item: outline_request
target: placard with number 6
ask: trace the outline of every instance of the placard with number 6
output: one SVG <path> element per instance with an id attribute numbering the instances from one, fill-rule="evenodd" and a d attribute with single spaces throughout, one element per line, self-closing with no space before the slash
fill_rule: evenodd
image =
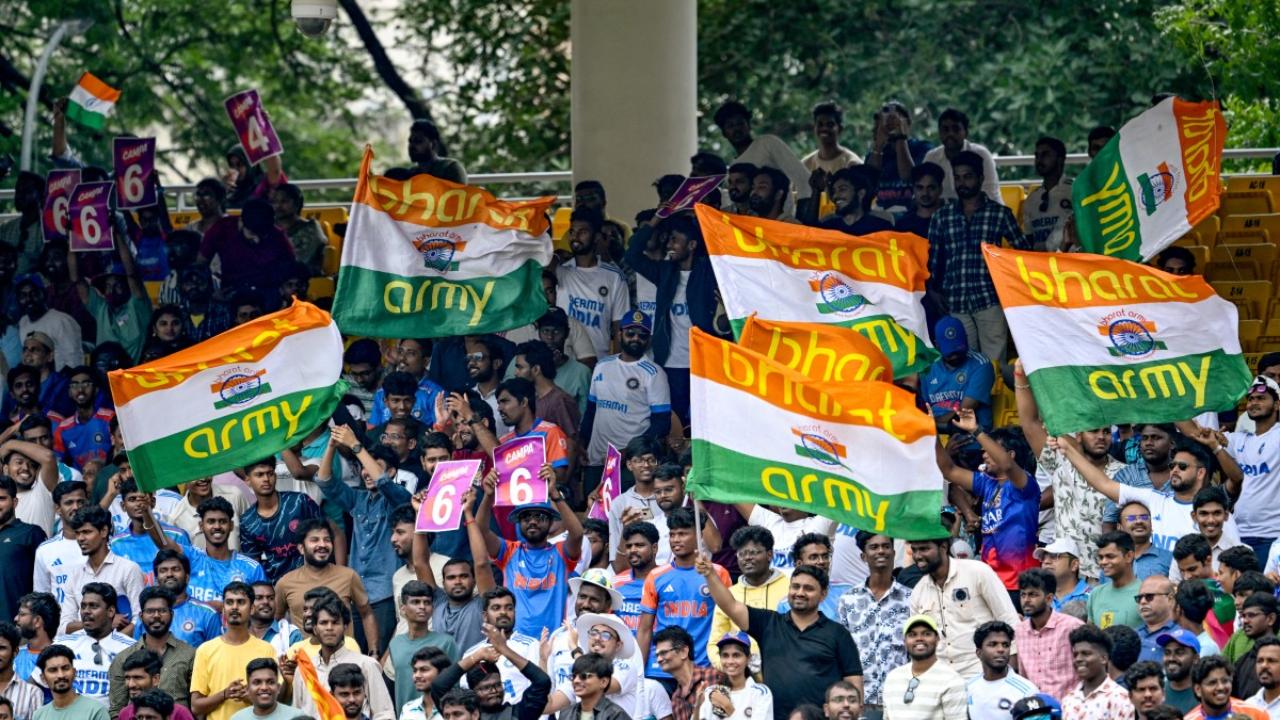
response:
<path id="1" fill-rule="evenodd" d="M 453 531 L 459 529 L 464 509 L 461 502 L 481 466 L 481 460 L 451 460 L 437 463 L 426 495 L 419 509 L 415 525 L 415 531 L 420 533 Z"/>
<path id="2" fill-rule="evenodd" d="M 109 200 L 114 183 L 110 181 L 79 184 L 72 193 L 69 205 L 69 246 L 71 251 L 76 252 L 109 250 L 113 248 L 112 218 L 110 212 Z"/>
<path id="3" fill-rule="evenodd" d="M 256 165 L 263 160 L 283 153 L 283 148 L 255 89 L 250 89 L 233 95 L 225 100 L 224 104 L 227 112 L 236 130 L 240 143 L 246 154 L 251 165 Z"/>
<path id="4" fill-rule="evenodd" d="M 157 201 L 154 179 L 156 143 L 155 138 L 128 138 L 120 137 L 113 140 L 113 171 L 115 179 L 118 207 L 123 210 L 143 208 L 155 205 Z"/>
<path id="5" fill-rule="evenodd" d="M 515 507 L 536 503 L 545 503 L 548 499 L 548 487 L 539 474 L 541 467 L 545 462 L 545 443 L 541 436 L 528 436 L 514 439 L 494 449 L 494 464 L 499 476 L 495 494 L 495 506 L 510 506 Z"/>
<path id="6" fill-rule="evenodd" d="M 46 191 L 42 222 L 45 242 L 66 239 L 69 233 L 69 207 L 71 196 L 80 183 L 80 170 L 75 169 L 67 170 L 51 170 L 46 177 Z"/>

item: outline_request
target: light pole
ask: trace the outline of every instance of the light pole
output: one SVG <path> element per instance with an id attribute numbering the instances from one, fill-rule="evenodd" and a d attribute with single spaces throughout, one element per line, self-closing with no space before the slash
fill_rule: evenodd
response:
<path id="1" fill-rule="evenodd" d="M 52 54 L 68 34 L 78 35 L 86 31 L 94 22 L 89 19 L 72 19 L 63 21 L 57 26 L 43 50 L 32 77 L 26 102 L 21 150 L 20 169 L 26 171 L 31 170 L 32 160 L 32 149 L 35 121 L 40 89 Z"/>

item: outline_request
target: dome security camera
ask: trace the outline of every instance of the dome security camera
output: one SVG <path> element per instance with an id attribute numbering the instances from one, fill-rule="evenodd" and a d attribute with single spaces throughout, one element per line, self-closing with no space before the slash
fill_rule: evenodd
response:
<path id="1" fill-rule="evenodd" d="M 292 0 L 291 7 L 291 14 L 299 31 L 308 37 L 317 37 L 326 33 L 329 29 L 337 16 L 337 0 Z"/>

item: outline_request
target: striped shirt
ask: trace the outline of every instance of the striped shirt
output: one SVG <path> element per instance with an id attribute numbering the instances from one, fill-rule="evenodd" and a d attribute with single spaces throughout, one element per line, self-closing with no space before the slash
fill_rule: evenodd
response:
<path id="1" fill-rule="evenodd" d="M 939 658 L 928 670 L 916 676 L 913 672 L 911 662 L 890 671 L 886 679 L 883 692 L 884 704 L 884 717 L 894 720 L 954 720 L 965 717 L 967 709 L 967 698 L 965 681 L 949 664 Z M 905 702 L 909 696 L 911 701 Z"/>
<path id="2" fill-rule="evenodd" d="M 0 696 L 7 698 L 12 704 L 14 720 L 32 720 L 36 710 L 44 704 L 43 691 L 37 686 L 29 682 L 24 681 L 15 676 L 11 680 L 7 687 L 0 691 Z"/>

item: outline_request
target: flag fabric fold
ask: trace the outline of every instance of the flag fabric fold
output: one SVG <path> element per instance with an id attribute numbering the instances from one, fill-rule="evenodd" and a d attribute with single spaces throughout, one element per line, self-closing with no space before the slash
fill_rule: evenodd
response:
<path id="1" fill-rule="evenodd" d="M 871 340 L 892 363 L 895 378 L 923 371 L 939 356 L 930 343 L 922 300 L 928 275 L 928 242 L 909 233 L 882 232 L 856 237 L 835 231 L 726 213 L 700 204 L 695 209 L 729 320 L 737 336 L 752 313 L 762 320 L 815 323 L 852 328 Z"/>
<path id="2" fill-rule="evenodd" d="M 932 418 L 916 408 L 913 394 L 887 382 L 826 382 L 807 377 L 752 351 L 693 329 L 690 334 L 693 468 L 688 489 L 699 499 L 731 503 L 743 502 L 785 506 L 811 512 L 858 528 L 906 539 L 934 538 L 939 530 L 939 513 L 943 498 L 943 482 L 935 457 L 936 430 Z M 725 418 L 750 418 L 750 423 L 726 422 Z"/>
<path id="3" fill-rule="evenodd" d="M 119 90 L 112 88 L 89 72 L 84 72 L 71 92 L 66 111 L 66 117 L 86 127 L 100 131 L 104 126 L 106 118 L 112 111 L 121 94 Z"/>
<path id="4" fill-rule="evenodd" d="M 296 301 L 290 307 L 256 319 L 175 354 L 136 367 L 110 372 L 109 382 L 131 467 L 140 488 L 150 491 L 241 467 L 294 444 L 330 417 L 348 386 L 341 379 L 343 345 L 341 335 L 328 314 L 311 304 Z"/>
<path id="5" fill-rule="evenodd" d="M 880 348 L 855 330 L 838 326 L 813 323 L 763 321 L 753 315 L 743 325 L 738 345 L 763 355 L 809 378 L 826 382 L 842 382 L 872 380 L 888 382 L 893 379 L 893 367 Z"/>
<path id="6" fill-rule="evenodd" d="M 548 310 L 541 284 L 541 270 L 550 263 L 552 251 L 547 214 L 554 197 L 521 202 L 499 200 L 482 188 L 460 185 L 421 173 L 403 181 L 371 174 L 373 151 L 366 147 L 345 238 L 334 304 L 336 322 L 346 334 L 388 338 L 472 335 L 504 331 L 532 323 Z"/>
<path id="7" fill-rule="evenodd" d="M 1220 169 L 1227 128 L 1217 101 L 1191 102 L 1169 97 L 1126 123 L 1074 180 L 1072 191 L 1076 233 L 1085 251 L 1130 260 L 1149 260 L 1218 209 L 1221 190 Z"/>
<path id="8" fill-rule="evenodd" d="M 301 648 L 296 652 L 295 660 L 299 673 L 319 715 L 318 720 L 346 720 L 345 712 L 337 699 L 319 680 L 318 672 L 312 660 L 306 650 Z"/>
<path id="9" fill-rule="evenodd" d="M 1010 250 L 984 245 L 985 258 L 1042 417 L 1051 435 L 1127 423 L 1183 421 L 1205 412 L 1230 410 L 1248 390 L 1252 377 L 1244 361 L 1238 337 L 1237 307 L 1218 296 L 1201 276 L 1175 276 L 1145 265 L 1091 254 L 1051 254 Z"/>

